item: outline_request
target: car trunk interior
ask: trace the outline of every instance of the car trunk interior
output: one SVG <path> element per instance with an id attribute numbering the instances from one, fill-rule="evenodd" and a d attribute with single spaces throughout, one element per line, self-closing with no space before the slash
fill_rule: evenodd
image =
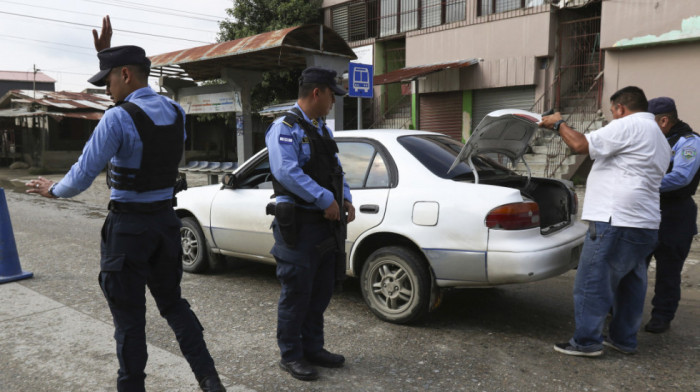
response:
<path id="1" fill-rule="evenodd" d="M 564 183 L 556 180 L 541 178 L 530 178 L 530 182 L 525 176 L 509 176 L 505 177 L 481 178 L 479 182 L 485 184 L 501 186 L 510 188 L 519 189 L 523 197 L 534 201 L 538 204 L 540 212 L 540 222 L 541 232 L 545 234 L 553 232 L 565 227 L 570 223 L 571 215 L 576 213 L 573 210 L 573 197 L 572 192 L 568 189 Z"/>

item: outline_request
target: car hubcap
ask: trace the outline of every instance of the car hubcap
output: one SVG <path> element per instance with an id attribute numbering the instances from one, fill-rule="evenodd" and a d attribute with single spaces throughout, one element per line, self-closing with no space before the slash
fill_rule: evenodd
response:
<path id="1" fill-rule="evenodd" d="M 181 241 L 183 252 L 183 263 L 187 265 L 193 264 L 197 257 L 198 249 L 198 242 L 196 237 L 193 231 L 187 228 L 181 228 Z"/>
<path id="2" fill-rule="evenodd" d="M 385 262 L 378 266 L 374 271 L 372 275 L 372 290 L 376 301 L 392 312 L 400 312 L 410 305 L 414 295 L 413 288 L 413 283 L 408 273 L 403 267 L 393 262 Z"/>

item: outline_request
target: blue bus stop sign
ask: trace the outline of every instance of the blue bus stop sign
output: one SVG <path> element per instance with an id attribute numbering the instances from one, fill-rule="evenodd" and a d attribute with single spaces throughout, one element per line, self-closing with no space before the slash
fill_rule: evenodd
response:
<path id="1" fill-rule="evenodd" d="M 373 98 L 373 66 L 364 64 L 353 63 L 349 63 L 349 90 L 348 92 L 350 97 L 369 98 Z"/>

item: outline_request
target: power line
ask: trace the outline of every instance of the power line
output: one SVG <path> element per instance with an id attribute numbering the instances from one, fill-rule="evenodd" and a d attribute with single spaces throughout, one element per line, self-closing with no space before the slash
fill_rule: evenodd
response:
<path id="1" fill-rule="evenodd" d="M 34 16 L 14 13 L 4 11 L 0 11 L 0 14 L 4 14 L 22 17 L 42 20 L 54 22 L 94 28 L 101 28 L 101 26 L 96 26 L 85 24 L 54 19 L 38 17 Z M 141 32 L 126 30 L 116 29 L 112 29 L 115 31 L 144 35 L 162 38 L 178 40 L 194 42 L 199 43 L 209 44 L 213 42 L 200 41 L 183 38 L 166 36 Z"/>
<path id="2" fill-rule="evenodd" d="M 214 16 L 209 15 L 205 15 L 208 17 L 204 17 L 190 16 L 193 15 L 203 15 L 203 14 L 192 13 L 188 11 L 178 11 L 187 15 L 178 14 L 169 9 L 150 6 L 157 9 L 151 10 L 142 7 L 146 6 L 139 3 L 140 7 L 136 6 L 122 5 L 117 4 L 103 1 L 95 0 L 83 0 L 81 1 L 115 6 L 149 12 L 161 14 L 166 14 L 179 17 L 195 19 L 202 20 L 210 22 L 219 22 L 221 18 Z"/>
<path id="3" fill-rule="evenodd" d="M 23 3 L 13 1 L 5 0 L 0 0 L 0 2 L 35 8 L 38 8 L 63 12 L 97 17 L 101 18 L 105 15 L 101 15 L 77 11 L 68 10 L 36 5 L 31 5 Z M 155 22 L 124 18 L 119 17 L 117 18 L 111 17 L 114 19 L 122 21 L 127 21 L 165 27 L 196 31 L 207 33 L 217 33 L 210 30 L 199 29 L 188 27 L 156 23 Z"/>
<path id="4" fill-rule="evenodd" d="M 49 44 L 54 45 L 58 45 L 72 47 L 76 48 L 89 50 L 94 53 L 94 48 L 87 47 L 67 44 L 56 42 L 50 41 L 46 41 L 34 39 L 24 37 L 14 36 L 12 35 L 0 34 L 0 36 L 22 40 L 30 41 Z"/>
<path id="5" fill-rule="evenodd" d="M 51 70 L 42 68 L 41 71 L 44 72 L 52 72 L 57 73 L 74 75 L 87 76 L 91 76 L 94 74 L 86 73 L 80 73 L 63 71 L 55 70 Z"/>
<path id="6" fill-rule="evenodd" d="M 178 10 L 176 9 L 159 7 L 148 4 L 143 4 L 125 0 L 107 0 L 116 3 L 123 3 L 146 7 L 153 8 L 160 10 L 169 10 L 174 12 L 178 12 L 190 15 L 192 14 L 214 19 L 217 22 L 221 20 L 220 16 L 214 15 L 210 15 L 201 13 L 197 13 L 185 10 Z"/>

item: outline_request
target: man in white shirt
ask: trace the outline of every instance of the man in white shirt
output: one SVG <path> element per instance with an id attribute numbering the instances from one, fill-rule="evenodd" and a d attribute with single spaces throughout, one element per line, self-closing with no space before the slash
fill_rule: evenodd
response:
<path id="1" fill-rule="evenodd" d="M 568 355 L 585 356 L 600 356 L 604 345 L 626 354 L 634 354 L 637 348 L 637 332 L 641 324 L 647 284 L 646 258 L 656 245 L 660 220 L 659 188 L 670 159 L 670 149 L 652 114 L 646 112 L 648 103 L 643 90 L 630 85 L 611 95 L 611 110 L 614 120 L 601 129 L 585 135 L 571 128 L 563 121 L 560 113 L 544 117 L 539 126 L 554 129 L 574 152 L 588 154 L 594 162 L 588 177 L 582 216 L 590 225 L 584 244 L 574 284 L 574 304 L 576 328 L 573 336 L 568 342 L 554 344 L 554 350 Z M 602 333 L 606 317 L 612 308 L 612 317 L 609 327 L 609 336 L 604 337 Z"/>

